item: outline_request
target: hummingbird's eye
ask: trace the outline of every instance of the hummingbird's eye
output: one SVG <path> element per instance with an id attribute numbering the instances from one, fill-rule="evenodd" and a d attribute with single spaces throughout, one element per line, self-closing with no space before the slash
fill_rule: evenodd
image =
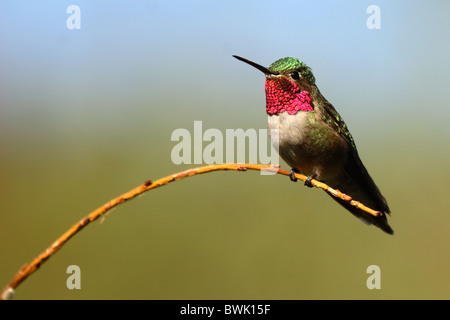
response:
<path id="1" fill-rule="evenodd" d="M 291 73 L 291 77 L 295 80 L 299 80 L 300 78 L 300 76 L 299 72 L 296 71 Z"/>

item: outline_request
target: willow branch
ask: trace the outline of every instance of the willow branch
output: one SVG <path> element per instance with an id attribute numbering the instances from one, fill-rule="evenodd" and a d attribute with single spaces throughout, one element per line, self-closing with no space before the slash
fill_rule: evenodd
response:
<path id="1" fill-rule="evenodd" d="M 12 298 L 15 288 L 34 272 L 48 259 L 53 255 L 71 238 L 91 222 L 96 220 L 114 207 L 150 190 L 154 189 L 172 182 L 196 175 L 214 171 L 228 170 L 241 171 L 253 170 L 266 171 L 270 171 L 279 174 L 289 176 L 290 172 L 279 168 L 278 166 L 251 164 L 218 164 L 194 168 L 182 172 L 176 173 L 154 181 L 148 180 L 141 185 L 117 197 L 95 210 L 75 224 L 30 263 L 23 266 L 8 285 L 4 288 L 0 296 L 0 299 L 5 299 Z M 319 181 L 312 179 L 311 184 L 316 187 L 324 190 L 332 195 L 350 203 L 352 205 L 372 215 L 376 216 L 381 215 L 381 212 L 373 210 L 367 207 L 358 201 L 353 200 L 351 197 Z M 305 181 L 308 177 L 295 172 L 295 178 Z"/>

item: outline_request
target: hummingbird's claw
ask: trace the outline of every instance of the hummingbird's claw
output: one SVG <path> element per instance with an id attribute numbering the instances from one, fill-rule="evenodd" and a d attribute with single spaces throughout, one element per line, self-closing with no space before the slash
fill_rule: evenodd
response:
<path id="1" fill-rule="evenodd" d="M 304 183 L 304 185 L 310 188 L 314 187 L 313 186 L 311 182 L 311 180 L 315 178 L 316 176 L 316 174 L 311 174 L 313 175 L 308 176 Z"/>
<path id="2" fill-rule="evenodd" d="M 290 170 L 289 175 L 291 181 L 296 182 L 297 182 L 298 179 L 295 177 L 295 173 L 299 173 L 299 171 L 298 170 L 293 168 L 293 169 Z"/>

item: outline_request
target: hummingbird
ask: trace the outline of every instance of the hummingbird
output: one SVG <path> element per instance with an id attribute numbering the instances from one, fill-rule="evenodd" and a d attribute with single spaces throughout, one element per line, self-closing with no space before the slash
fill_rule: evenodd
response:
<path id="1" fill-rule="evenodd" d="M 386 214 L 391 214 L 387 202 L 376 185 L 359 157 L 355 142 L 345 122 L 330 102 L 326 100 L 317 87 L 315 78 L 310 67 L 297 58 L 289 57 L 282 58 L 274 62 L 267 68 L 247 59 L 234 55 L 232 56 L 250 65 L 265 73 L 266 111 L 268 115 L 268 130 L 271 141 L 281 157 L 291 168 L 290 175 L 292 181 L 296 181 L 295 173 L 302 173 L 308 177 L 304 185 L 312 187 L 311 180 L 315 179 L 321 181 L 361 202 L 372 209 L 379 211 L 380 215 L 376 216 L 369 214 L 341 199 L 330 195 L 335 200 L 347 210 L 367 224 L 373 224 L 389 234 L 394 233 L 387 221 Z M 277 129 L 278 139 L 273 139 L 274 135 Z"/>

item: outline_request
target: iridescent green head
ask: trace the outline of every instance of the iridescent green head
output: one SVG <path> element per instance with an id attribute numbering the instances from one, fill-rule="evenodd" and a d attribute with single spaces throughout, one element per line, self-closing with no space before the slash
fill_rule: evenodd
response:
<path id="1" fill-rule="evenodd" d="M 233 56 L 263 72 L 266 78 L 265 86 L 266 98 L 266 110 L 269 115 L 278 115 L 281 113 L 286 112 L 293 115 L 300 111 L 307 112 L 314 110 L 312 96 L 315 89 L 315 79 L 310 68 L 298 59 L 290 57 L 283 58 L 276 61 L 267 68 L 260 65 L 254 62 L 238 56 Z"/>
<path id="2" fill-rule="evenodd" d="M 301 76 L 304 77 L 312 86 L 315 82 L 315 78 L 311 70 L 305 63 L 300 60 L 296 58 L 290 57 L 286 57 L 278 60 L 271 64 L 268 68 L 271 72 L 276 73 L 287 73 L 292 71 L 296 71 L 300 72 Z"/>

